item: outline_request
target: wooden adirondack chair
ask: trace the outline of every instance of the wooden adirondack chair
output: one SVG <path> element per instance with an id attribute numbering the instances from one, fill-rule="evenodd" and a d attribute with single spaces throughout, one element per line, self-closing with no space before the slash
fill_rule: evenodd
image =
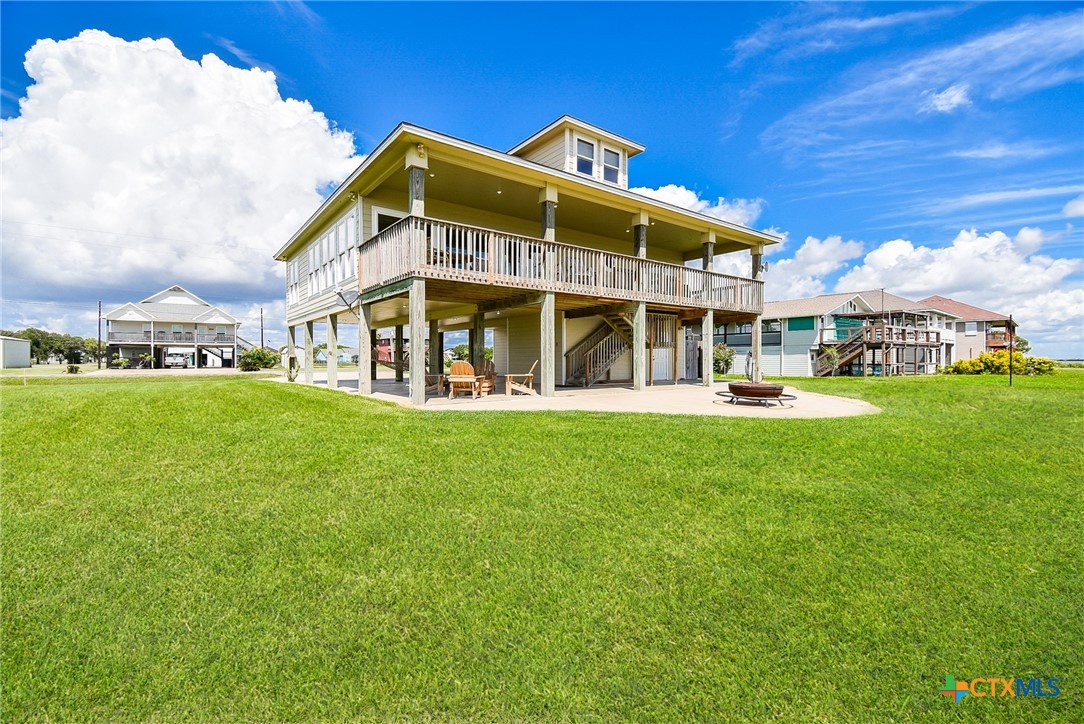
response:
<path id="1" fill-rule="evenodd" d="M 534 395 L 538 394 L 533 387 L 534 370 L 538 364 L 538 360 L 536 360 L 527 374 L 505 374 L 506 382 L 505 387 L 506 391 L 506 395 L 511 396 L 516 392 L 520 392 L 524 394 Z"/>
<path id="2" fill-rule="evenodd" d="M 486 396 L 493 391 L 495 384 L 495 377 L 496 375 L 494 363 L 490 360 L 483 360 L 476 371 L 478 374 L 478 391 L 481 396 Z"/>
<path id="3" fill-rule="evenodd" d="M 472 399 L 477 398 L 479 391 L 479 376 L 475 374 L 474 368 L 470 363 L 463 361 L 456 361 L 451 364 L 446 380 L 449 388 L 449 399 L 454 399 L 458 393 L 470 392 Z"/>

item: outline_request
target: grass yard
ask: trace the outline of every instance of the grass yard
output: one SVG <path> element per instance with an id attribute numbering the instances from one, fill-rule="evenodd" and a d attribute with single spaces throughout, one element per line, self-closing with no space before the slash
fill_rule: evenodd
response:
<path id="1" fill-rule="evenodd" d="M 240 378 L 2 380 L 2 711 L 4 720 L 230 720 L 398 719 L 875 720 L 1084 720 L 1084 529 L 1081 494 L 1084 373 L 1064 371 L 1052 378 L 966 378 L 794 380 L 802 389 L 860 397 L 883 408 L 885 414 L 823 421 L 556 413 L 420 413 L 317 389 Z M 946 676 L 1060 679 L 1057 698 L 965 698 L 958 704 L 938 694 Z"/>

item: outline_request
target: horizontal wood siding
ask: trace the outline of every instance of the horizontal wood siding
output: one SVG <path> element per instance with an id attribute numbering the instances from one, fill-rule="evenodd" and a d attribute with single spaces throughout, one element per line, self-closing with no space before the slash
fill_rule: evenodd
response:
<path id="1" fill-rule="evenodd" d="M 523 156 L 527 160 L 556 169 L 561 170 L 565 170 L 565 141 L 564 134 L 560 134 L 544 144 L 539 146 Z"/>
<path id="2" fill-rule="evenodd" d="M 507 349 L 506 353 L 507 369 L 499 370 L 500 374 L 513 373 L 526 373 L 537 360 L 539 365 L 534 368 L 537 382 L 541 366 L 540 319 L 539 314 L 524 314 L 506 319 Z"/>

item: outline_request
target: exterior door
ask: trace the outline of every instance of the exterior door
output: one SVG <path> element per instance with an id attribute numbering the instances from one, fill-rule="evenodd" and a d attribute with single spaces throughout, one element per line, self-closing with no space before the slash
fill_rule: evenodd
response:
<path id="1" fill-rule="evenodd" d="M 701 362 L 700 347 L 702 335 L 686 331 L 685 340 L 685 364 L 684 379 L 690 380 L 695 379 L 699 379 L 701 375 L 700 366 Z"/>

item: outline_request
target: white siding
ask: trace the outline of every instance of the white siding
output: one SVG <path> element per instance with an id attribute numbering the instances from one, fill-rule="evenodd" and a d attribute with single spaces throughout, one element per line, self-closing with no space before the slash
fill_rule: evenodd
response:
<path id="1" fill-rule="evenodd" d="M 0 368 L 6 369 L 23 368 L 31 367 L 30 352 L 30 341 L 18 338 L 3 337 L 0 341 Z"/>
<path id="2" fill-rule="evenodd" d="M 527 160 L 559 170 L 565 170 L 566 166 L 565 149 L 565 139 L 564 134 L 559 134 L 550 140 L 527 153 L 523 157 Z"/>

